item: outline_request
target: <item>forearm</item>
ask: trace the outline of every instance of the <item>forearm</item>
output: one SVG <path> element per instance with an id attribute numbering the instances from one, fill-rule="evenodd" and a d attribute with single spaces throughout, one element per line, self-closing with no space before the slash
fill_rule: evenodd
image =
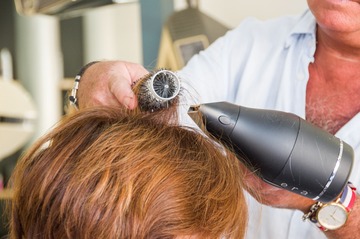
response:
<path id="1" fill-rule="evenodd" d="M 360 197 L 358 193 L 357 195 L 357 199 L 353 208 L 351 212 L 345 225 L 342 227 L 336 230 L 330 231 L 326 231 L 325 233 L 328 239 L 349 239 L 360 238 Z"/>

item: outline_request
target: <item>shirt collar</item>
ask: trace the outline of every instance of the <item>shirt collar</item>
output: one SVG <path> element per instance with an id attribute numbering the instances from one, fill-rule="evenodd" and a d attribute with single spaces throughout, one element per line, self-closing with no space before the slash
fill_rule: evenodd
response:
<path id="1" fill-rule="evenodd" d="M 300 35 L 307 35 L 311 36 L 314 41 L 314 46 L 316 42 L 316 22 L 315 18 L 309 9 L 307 9 L 300 17 L 299 21 L 298 22 L 289 33 L 289 34 L 286 41 L 285 42 L 285 48 L 287 48 L 291 46 L 296 40 L 299 36 Z"/>

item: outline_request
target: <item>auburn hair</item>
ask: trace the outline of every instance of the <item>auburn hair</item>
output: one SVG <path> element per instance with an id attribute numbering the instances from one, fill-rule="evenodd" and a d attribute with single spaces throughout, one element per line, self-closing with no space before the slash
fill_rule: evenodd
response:
<path id="1" fill-rule="evenodd" d="M 181 236 L 195 236 L 199 238 L 243 238 L 247 221 L 247 208 L 243 192 L 242 174 L 238 159 L 217 143 L 194 129 L 174 124 L 167 124 L 151 114 L 129 114 L 118 108 L 99 107 L 86 109 L 65 117 L 51 131 L 36 142 L 18 162 L 11 179 L 14 191 L 14 195 L 11 204 L 10 238 L 74 238 L 78 239 L 97 238 L 113 239 L 118 238 L 134 239 L 145 238 L 175 238 Z"/>

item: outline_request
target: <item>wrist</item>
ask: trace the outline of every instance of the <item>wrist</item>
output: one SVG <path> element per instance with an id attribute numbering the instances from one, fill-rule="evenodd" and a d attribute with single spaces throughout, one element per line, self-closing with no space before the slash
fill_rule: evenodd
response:
<path id="1" fill-rule="evenodd" d="M 342 193 L 335 201 L 327 203 L 317 202 L 311 206 L 309 212 L 303 215 L 303 219 L 304 221 L 308 219 L 312 222 L 323 231 L 334 230 L 344 226 L 348 219 L 349 215 L 353 208 L 355 204 L 356 196 L 356 189 L 354 185 L 349 182 L 344 189 Z"/>
<path id="2" fill-rule="evenodd" d="M 100 61 L 92 61 L 83 66 L 75 77 L 74 82 L 73 89 L 72 87 L 71 93 L 68 99 L 69 99 L 70 103 L 74 108 L 78 109 L 79 106 L 78 101 L 77 94 L 80 82 L 81 79 L 87 69 L 91 66 L 99 62 Z"/>

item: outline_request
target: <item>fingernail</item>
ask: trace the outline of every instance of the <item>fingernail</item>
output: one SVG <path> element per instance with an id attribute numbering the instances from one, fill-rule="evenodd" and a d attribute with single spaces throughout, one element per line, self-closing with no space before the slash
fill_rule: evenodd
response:
<path id="1" fill-rule="evenodd" d="M 129 101 L 130 99 L 129 98 L 125 98 L 123 104 L 128 110 L 129 108 Z"/>
<path id="2" fill-rule="evenodd" d="M 124 100 L 124 106 L 128 109 L 132 108 L 131 107 L 131 103 L 133 100 L 133 98 L 131 97 L 126 97 Z"/>

